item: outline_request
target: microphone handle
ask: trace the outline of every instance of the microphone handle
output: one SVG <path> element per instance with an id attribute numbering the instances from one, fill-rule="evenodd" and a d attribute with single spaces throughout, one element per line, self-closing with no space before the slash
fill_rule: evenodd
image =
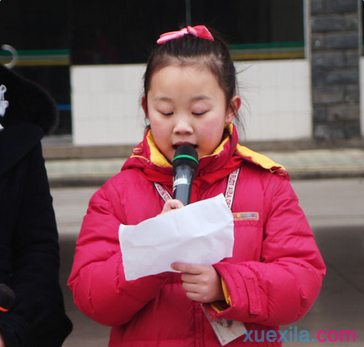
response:
<path id="1" fill-rule="evenodd" d="M 185 206 L 189 204 L 191 195 L 192 183 L 195 172 L 190 166 L 185 165 L 181 165 L 176 168 L 175 173 L 173 184 L 173 198 L 180 200 L 183 204 Z"/>

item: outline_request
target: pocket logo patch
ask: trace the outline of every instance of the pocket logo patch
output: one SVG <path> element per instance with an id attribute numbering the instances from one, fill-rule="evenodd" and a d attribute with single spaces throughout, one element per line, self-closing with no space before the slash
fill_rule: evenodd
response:
<path id="1" fill-rule="evenodd" d="M 248 220 L 254 221 L 258 221 L 259 219 L 259 213 L 257 212 L 235 212 L 237 213 L 233 213 L 233 217 L 234 221 L 250 221 Z"/>

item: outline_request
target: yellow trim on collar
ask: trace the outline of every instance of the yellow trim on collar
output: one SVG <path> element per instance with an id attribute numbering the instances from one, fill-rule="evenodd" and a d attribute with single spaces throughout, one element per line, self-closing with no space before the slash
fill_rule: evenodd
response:
<path id="1" fill-rule="evenodd" d="M 151 130 L 149 130 L 147 135 L 147 139 L 150 151 L 150 158 L 152 162 L 153 163 L 159 166 L 164 167 L 170 167 L 172 166 L 162 153 L 159 150 L 154 141 L 154 139 Z"/>
<path id="2" fill-rule="evenodd" d="M 217 155 L 221 152 L 222 152 L 227 141 L 229 141 L 229 136 L 225 135 L 225 136 L 219 145 L 214 151 L 213 153 L 205 156 L 204 157 L 212 156 Z M 232 134 L 233 128 L 233 123 L 232 125 L 231 123 L 227 125 L 226 128 L 228 130 L 229 134 Z"/>
<path id="3" fill-rule="evenodd" d="M 159 166 L 165 167 L 169 167 L 172 166 L 159 150 L 156 144 L 155 143 L 151 130 L 149 130 L 147 134 L 147 139 L 150 150 L 150 157 L 152 162 Z M 223 139 L 219 145 L 214 151 L 212 154 L 205 155 L 204 157 L 207 157 L 217 155 L 224 149 L 224 145 L 229 141 L 229 136 L 226 135 Z M 226 128 L 231 135 L 233 131 L 233 124 L 231 123 L 226 126 Z"/>
<path id="4" fill-rule="evenodd" d="M 269 158 L 246 147 L 238 144 L 236 148 L 237 152 L 243 156 L 249 158 L 255 163 L 259 165 L 265 169 L 275 172 L 277 168 L 286 171 L 285 167 L 275 162 Z"/>
<path id="5" fill-rule="evenodd" d="M 244 146 L 237 144 L 236 149 L 238 153 L 244 157 L 248 158 L 254 163 L 266 169 L 281 175 L 286 173 L 286 168 L 282 165 L 275 162 L 269 158 Z M 159 150 L 155 143 L 151 130 L 149 130 L 147 134 L 147 141 L 149 146 L 150 152 L 150 158 L 153 163 L 159 166 L 164 167 L 171 167 L 172 165 Z M 207 157 L 217 155 L 223 150 L 226 143 L 229 139 L 229 135 L 226 135 L 219 145 L 214 151 L 213 153 L 203 157 Z M 234 125 L 231 123 L 226 126 L 229 134 L 232 134 Z M 281 173 L 283 169 L 284 173 Z"/>

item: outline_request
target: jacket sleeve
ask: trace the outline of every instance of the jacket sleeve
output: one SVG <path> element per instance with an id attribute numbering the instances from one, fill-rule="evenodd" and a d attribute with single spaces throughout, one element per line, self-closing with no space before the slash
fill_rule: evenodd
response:
<path id="1" fill-rule="evenodd" d="M 291 186 L 287 180 L 281 179 L 275 192 L 270 199 L 270 203 L 266 204 L 267 216 L 264 227 L 264 238 L 262 246 L 261 262 L 251 261 L 234 264 L 223 262 L 214 265 L 227 286 L 231 301 L 230 307 L 220 313 L 216 313 L 209 305 L 205 305 L 207 310 L 215 317 L 222 317 L 236 321 L 260 323 L 266 325 L 278 325 L 291 323 L 301 318 L 310 308 L 318 295 L 326 269 L 305 216 L 298 204 L 298 200 Z"/>
<path id="2" fill-rule="evenodd" d="M 50 346 L 54 347 L 61 346 L 66 337 L 72 331 L 72 325 L 65 313 L 63 297 L 59 283 L 59 268 L 60 262 L 59 255 L 58 236 L 50 192 L 40 143 L 38 143 L 16 166 L 3 177 L 4 181 L 9 177 L 12 182 L 7 181 L 17 199 L 17 204 L 10 213 L 14 214 L 15 224 L 11 226 L 12 235 L 11 254 L 11 269 L 9 269 L 9 285 L 15 293 L 15 300 L 9 311 L 2 316 L 0 322 L 0 330 L 7 346 L 16 347 L 29 346 L 46 347 Z M 6 231 L 7 221 L 2 221 Z"/>
<path id="3" fill-rule="evenodd" d="M 73 266 L 68 284 L 73 293 L 74 301 L 81 311 L 94 320 L 103 325 L 114 326 L 125 324 L 132 319 L 134 315 L 156 296 L 165 280 L 165 274 L 144 277 L 133 281 L 125 281 L 122 257 L 118 235 L 119 227 L 122 222 L 115 212 L 113 206 L 118 206 L 122 209 L 115 189 L 108 181 L 101 189 L 94 194 L 90 201 L 88 210 L 83 222 L 77 243 Z"/>

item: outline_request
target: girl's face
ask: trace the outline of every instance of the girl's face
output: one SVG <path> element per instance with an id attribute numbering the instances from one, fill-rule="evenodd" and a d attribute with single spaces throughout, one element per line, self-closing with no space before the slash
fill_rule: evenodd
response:
<path id="1" fill-rule="evenodd" d="M 229 123 L 234 119 L 235 115 L 241 104 L 240 96 L 235 96 L 227 108 L 225 95 L 216 78 L 208 69 L 204 69 L 194 65 L 185 66 L 171 65 L 161 69 L 153 75 L 146 100 L 142 100 L 143 107 L 150 124 L 154 140 L 158 148 L 171 163 L 176 149 L 180 145 L 185 144 L 192 145 L 196 149 L 199 159 L 212 153 L 221 142 L 224 130 L 225 123 Z"/>

